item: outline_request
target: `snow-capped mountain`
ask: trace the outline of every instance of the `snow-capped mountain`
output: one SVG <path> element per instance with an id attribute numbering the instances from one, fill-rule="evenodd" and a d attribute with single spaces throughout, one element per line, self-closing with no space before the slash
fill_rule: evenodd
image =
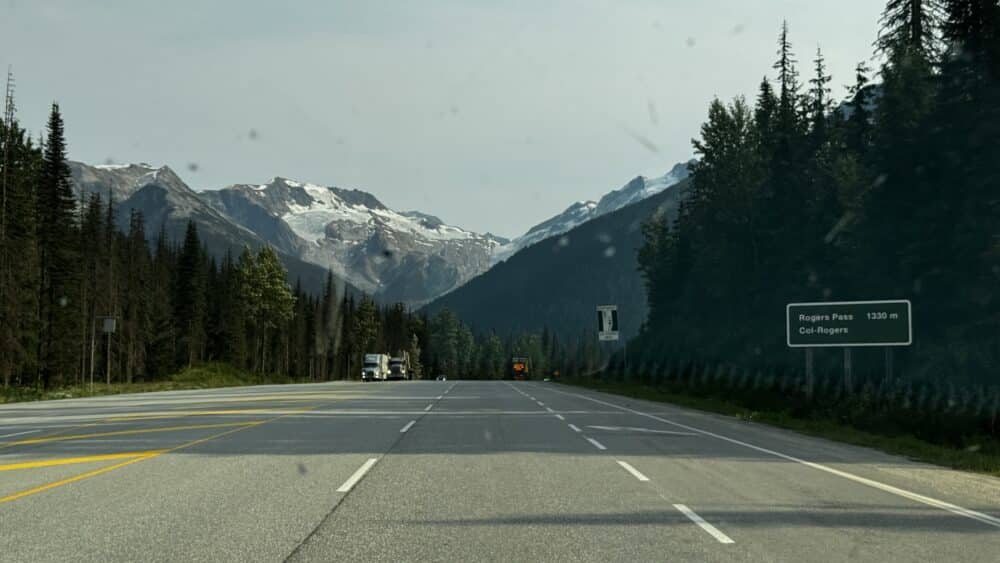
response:
<path id="1" fill-rule="evenodd" d="M 106 165 L 93 166 L 71 161 L 69 165 L 74 188 L 79 199 L 86 200 L 95 192 L 106 202 L 109 195 L 116 205 L 118 227 L 128 230 L 131 211 L 140 211 L 144 218 L 147 236 L 153 237 L 162 230 L 174 243 L 182 240 L 188 221 L 193 221 L 197 226 L 200 239 L 210 253 L 220 259 L 227 251 L 237 256 L 245 246 L 257 248 L 265 244 L 265 240 L 250 229 L 239 224 L 211 206 L 167 166 L 156 167 L 148 164 Z M 279 247 L 279 254 L 293 280 L 298 279 L 307 290 L 318 292 L 322 287 L 326 274 L 326 269 L 301 260 L 295 252 Z M 343 285 L 340 291 L 347 291 Z"/>
<path id="2" fill-rule="evenodd" d="M 126 229 L 131 208 L 143 212 L 150 235 L 162 227 L 178 241 L 188 220 L 197 222 L 202 239 L 215 255 L 230 251 L 238 254 L 244 245 L 256 247 L 267 242 L 282 254 L 293 275 L 312 279 L 311 288 L 319 285 L 320 273 L 330 268 L 337 277 L 385 302 L 400 301 L 417 307 L 453 290 L 522 249 L 664 191 L 689 176 L 688 163 L 679 164 L 661 178 L 639 177 L 596 201 L 577 202 L 558 215 L 540 223 L 513 241 L 448 225 L 435 216 L 417 211 L 396 211 L 387 207 L 372 194 L 359 190 L 329 187 L 277 177 L 264 184 L 236 184 L 219 190 L 193 191 L 170 168 L 138 164 L 87 165 L 74 162 L 70 167 L 78 194 L 99 193 L 106 198 L 109 192 L 119 207 L 118 222 Z"/>
<path id="3" fill-rule="evenodd" d="M 323 186 L 276 177 L 267 184 L 240 184 L 200 194 L 212 207 L 254 232 L 272 244 L 309 262 L 331 269 L 361 289 L 387 301 L 402 301 L 412 305 L 422 304 L 457 287 L 490 267 L 490 256 L 507 240 L 488 234 L 480 234 L 445 224 L 434 216 L 414 211 L 400 212 L 388 208 L 373 195 L 363 191 Z"/>
<path id="4" fill-rule="evenodd" d="M 531 228 L 523 235 L 497 248 L 492 258 L 494 263 L 505 260 L 520 250 L 550 237 L 564 233 L 583 223 L 655 195 L 687 178 L 690 174 L 689 166 L 693 161 L 677 164 L 665 175 L 656 178 L 636 177 L 621 188 L 605 195 L 598 201 L 578 201 L 559 214 Z"/>

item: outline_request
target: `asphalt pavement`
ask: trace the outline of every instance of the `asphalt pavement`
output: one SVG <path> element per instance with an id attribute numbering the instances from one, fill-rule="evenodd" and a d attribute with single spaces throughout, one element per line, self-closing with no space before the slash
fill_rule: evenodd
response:
<path id="1" fill-rule="evenodd" d="M 0 561 L 992 561 L 1000 560 L 1000 481 L 711 414 L 543 382 L 423 381 L 376 383 L 343 382 L 154 393 L 0 405 Z"/>

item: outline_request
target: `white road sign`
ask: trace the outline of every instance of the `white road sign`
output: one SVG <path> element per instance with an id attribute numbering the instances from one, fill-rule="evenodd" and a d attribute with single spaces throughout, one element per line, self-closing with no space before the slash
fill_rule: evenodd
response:
<path id="1" fill-rule="evenodd" d="M 600 341 L 617 341 L 619 337 L 618 311 L 616 305 L 603 305 L 597 307 L 598 319 L 598 335 Z"/>

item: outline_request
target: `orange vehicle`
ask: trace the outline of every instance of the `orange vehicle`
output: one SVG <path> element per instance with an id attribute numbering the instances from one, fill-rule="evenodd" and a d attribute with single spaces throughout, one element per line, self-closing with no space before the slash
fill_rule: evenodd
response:
<path id="1" fill-rule="evenodd" d="M 530 360 L 526 357 L 513 357 L 511 364 L 511 374 L 513 379 L 518 380 L 525 380 L 529 378 L 529 371 Z"/>

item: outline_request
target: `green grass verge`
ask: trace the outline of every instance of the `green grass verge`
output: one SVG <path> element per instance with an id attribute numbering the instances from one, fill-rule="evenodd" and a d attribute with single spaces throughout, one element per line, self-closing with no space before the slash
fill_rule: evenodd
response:
<path id="1" fill-rule="evenodd" d="M 884 435 L 847 426 L 833 419 L 817 418 L 795 418 L 784 412 L 751 411 L 739 405 L 716 398 L 691 396 L 640 384 L 609 382 L 589 379 L 563 378 L 561 383 L 633 398 L 676 405 L 730 416 L 743 421 L 765 424 L 835 441 L 867 447 L 916 460 L 955 469 L 987 474 L 1000 477 L 1000 443 L 985 436 L 992 444 L 977 444 L 963 450 L 924 441 L 912 436 Z"/>
<path id="2" fill-rule="evenodd" d="M 0 404 L 16 402 L 73 398 L 133 393 L 229 387 L 266 384 L 294 383 L 298 381 L 282 376 L 254 374 L 223 363 L 210 363 L 187 368 L 163 380 L 148 382 L 120 383 L 107 384 L 96 381 L 92 391 L 90 385 L 73 385 L 44 390 L 32 388 L 0 388 Z"/>

